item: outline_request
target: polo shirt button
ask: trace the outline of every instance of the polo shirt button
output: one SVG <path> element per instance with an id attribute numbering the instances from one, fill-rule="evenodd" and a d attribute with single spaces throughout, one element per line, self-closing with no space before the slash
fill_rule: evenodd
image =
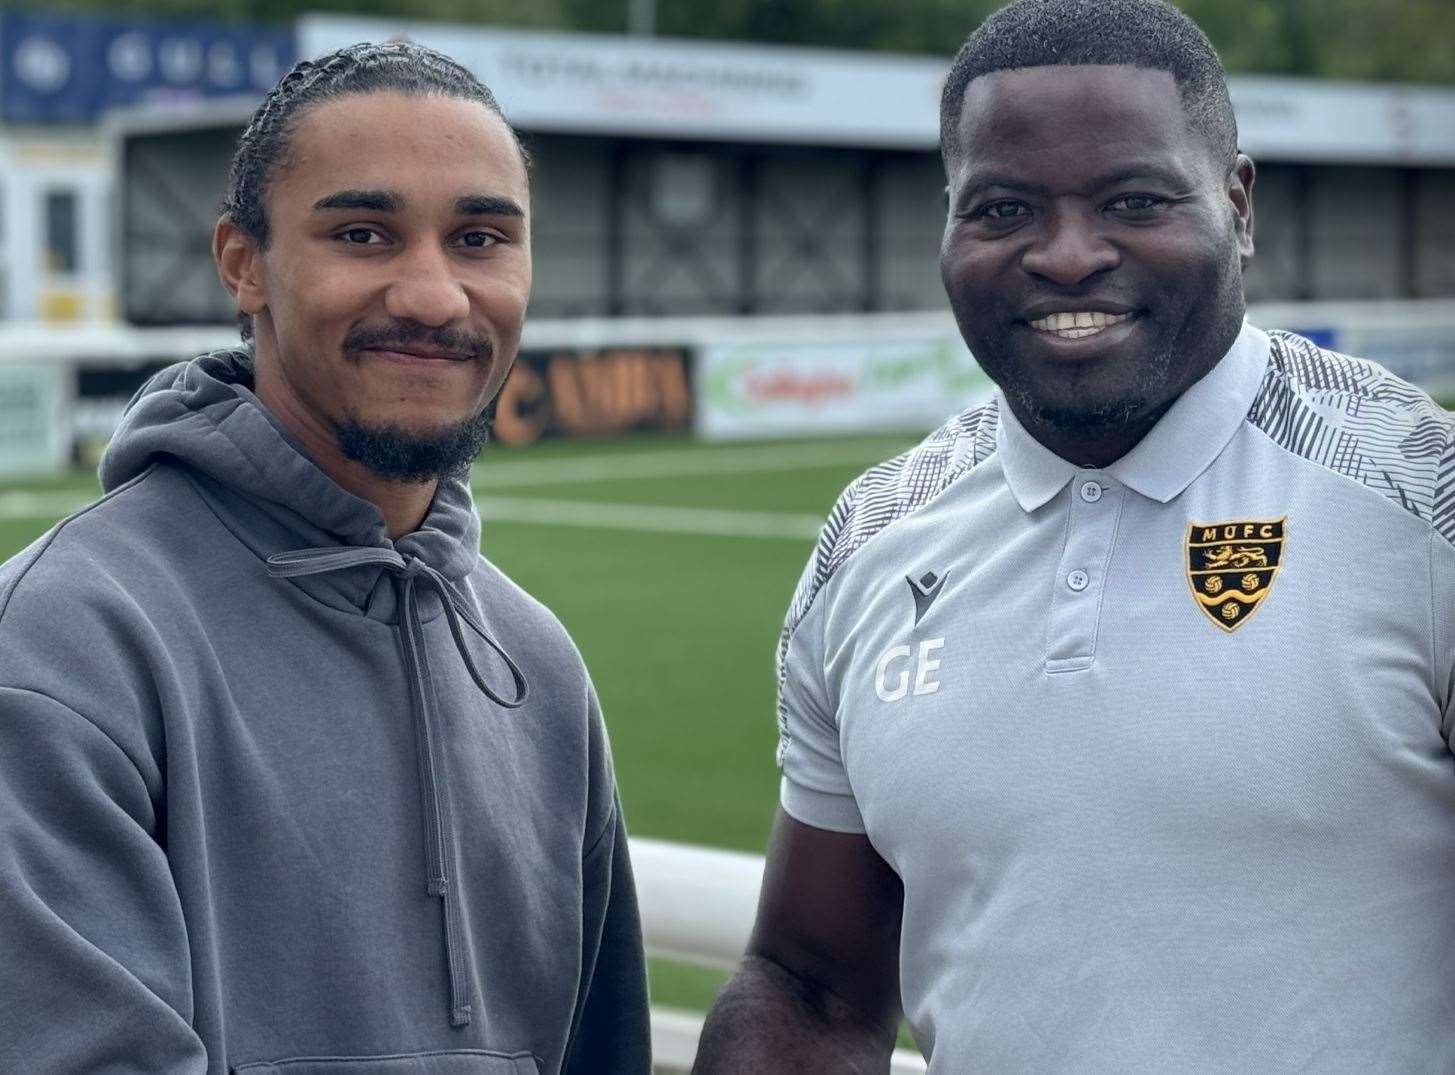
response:
<path id="1" fill-rule="evenodd" d="M 1102 485 L 1094 481 L 1087 481 L 1080 488 L 1080 495 L 1084 502 L 1091 503 L 1095 503 L 1101 498 L 1103 491 Z"/>
<path id="2" fill-rule="evenodd" d="M 1067 577 L 1066 581 L 1069 588 L 1075 592 L 1080 592 L 1086 589 L 1089 583 L 1089 577 L 1086 572 L 1079 570 L 1073 570 Z"/>

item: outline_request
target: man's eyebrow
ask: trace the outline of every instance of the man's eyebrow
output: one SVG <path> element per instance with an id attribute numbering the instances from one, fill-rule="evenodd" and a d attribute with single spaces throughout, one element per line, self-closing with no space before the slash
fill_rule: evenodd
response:
<path id="1" fill-rule="evenodd" d="M 986 172 L 972 175 L 959 192 L 960 200 L 970 200 L 987 190 L 995 188 L 1032 193 L 1044 193 L 1047 189 L 1039 184 L 1027 181 L 1023 178 L 1000 173 Z"/>
<path id="2" fill-rule="evenodd" d="M 316 201 L 313 207 L 315 211 L 338 210 L 362 210 L 380 212 L 398 212 L 404 208 L 407 199 L 391 190 L 345 189 L 332 193 Z M 458 214 L 464 216 L 490 215 L 522 218 L 526 215 L 519 203 L 509 197 L 486 194 L 468 194 L 455 199 L 455 209 Z"/>
<path id="3" fill-rule="evenodd" d="M 456 202 L 456 210 L 460 215 L 469 216 L 491 215 L 523 218 L 525 214 L 521 206 L 511 198 L 502 196 L 483 194 L 473 194 L 460 197 Z"/>
<path id="4" fill-rule="evenodd" d="M 405 200 L 395 192 L 386 190 L 346 189 L 332 193 L 316 201 L 313 207 L 314 211 L 344 209 L 383 212 L 398 212 Z"/>
<path id="5" fill-rule="evenodd" d="M 1139 179 L 1152 180 L 1175 187 L 1186 186 L 1189 178 L 1162 165 L 1145 162 L 1136 162 L 1095 177 L 1085 184 L 1085 190 L 1089 192 Z M 959 193 L 960 201 L 968 201 L 991 189 L 998 189 L 1042 195 L 1048 190 L 1044 185 L 1005 173 L 986 172 L 978 174 L 973 173 Z"/>
<path id="6" fill-rule="evenodd" d="M 1098 177 L 1089 185 L 1087 189 L 1099 189 L 1138 179 L 1149 179 L 1164 183 L 1170 186 L 1181 186 L 1187 184 L 1188 177 L 1162 165 L 1147 163 L 1136 163 L 1118 169 Z"/>

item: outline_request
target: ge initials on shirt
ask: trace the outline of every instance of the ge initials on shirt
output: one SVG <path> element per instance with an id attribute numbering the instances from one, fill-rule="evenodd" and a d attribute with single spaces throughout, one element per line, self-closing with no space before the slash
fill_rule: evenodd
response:
<path id="1" fill-rule="evenodd" d="M 932 655 L 943 648 L 945 639 L 941 637 L 920 641 L 917 648 L 917 659 L 912 659 L 915 652 L 909 644 L 892 645 L 880 656 L 875 669 L 875 691 L 880 700 L 887 703 L 899 701 L 911 692 L 911 665 L 914 669 L 912 694 L 917 696 L 935 693 L 941 685 L 939 680 L 931 678 L 931 674 L 940 668 L 941 661 Z"/>

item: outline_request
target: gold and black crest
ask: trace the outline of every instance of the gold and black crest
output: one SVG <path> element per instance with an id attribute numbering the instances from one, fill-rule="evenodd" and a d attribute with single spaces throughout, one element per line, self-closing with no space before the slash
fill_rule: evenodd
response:
<path id="1" fill-rule="evenodd" d="M 1279 567 L 1285 536 L 1285 519 L 1272 520 L 1245 520 L 1211 523 L 1190 522 L 1185 542 L 1188 578 L 1197 604 L 1213 623 L 1230 632 L 1242 624 L 1267 597 Z"/>

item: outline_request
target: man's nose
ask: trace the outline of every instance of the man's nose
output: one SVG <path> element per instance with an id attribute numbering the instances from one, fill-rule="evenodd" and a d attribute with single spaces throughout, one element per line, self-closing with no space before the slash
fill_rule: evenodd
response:
<path id="1" fill-rule="evenodd" d="M 469 312 L 469 298 L 447 251 L 431 244 L 419 244 L 397 263 L 398 274 L 388 289 L 385 302 L 387 314 L 398 320 L 412 320 L 431 327 L 439 327 L 451 322 L 465 319 Z"/>
<path id="2" fill-rule="evenodd" d="M 1098 229 L 1096 220 L 1085 211 L 1068 210 L 1053 212 L 1022 256 L 1021 265 L 1025 271 L 1064 287 L 1072 287 L 1099 273 L 1116 267 L 1120 261 L 1119 251 Z"/>

